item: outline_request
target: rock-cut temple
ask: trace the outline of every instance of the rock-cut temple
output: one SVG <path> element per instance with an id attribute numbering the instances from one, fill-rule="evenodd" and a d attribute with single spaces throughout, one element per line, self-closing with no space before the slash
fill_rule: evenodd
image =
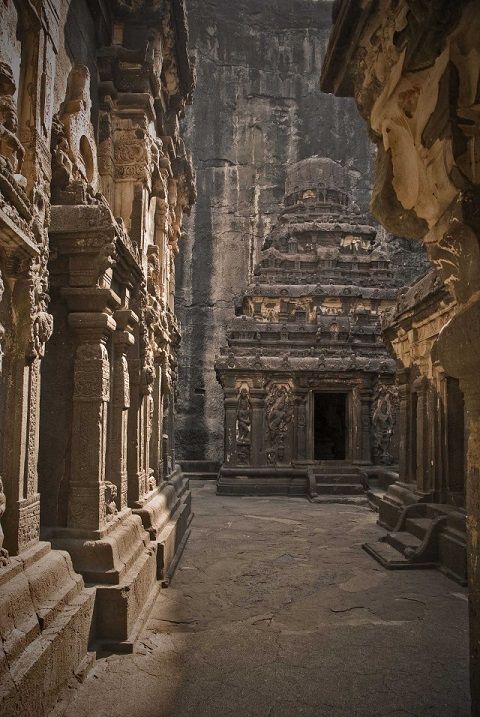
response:
<path id="1" fill-rule="evenodd" d="M 243 297 L 241 313 L 233 319 L 227 333 L 228 345 L 222 349 L 216 363 L 217 376 L 224 390 L 225 420 L 225 453 L 218 480 L 219 494 L 307 494 L 316 501 L 333 500 L 362 493 L 362 475 L 376 465 L 395 464 L 398 450 L 394 437 L 397 418 L 397 397 L 393 380 L 395 365 L 382 341 L 380 315 L 394 303 L 395 295 L 388 258 L 378 243 L 375 230 L 350 199 L 348 170 L 329 158 L 311 157 L 288 167 L 284 205 L 276 225 L 266 240 L 252 280 Z"/>

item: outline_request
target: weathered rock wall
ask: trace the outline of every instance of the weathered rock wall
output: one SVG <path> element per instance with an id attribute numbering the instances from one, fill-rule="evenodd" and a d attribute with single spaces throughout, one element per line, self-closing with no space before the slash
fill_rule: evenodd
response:
<path id="1" fill-rule="evenodd" d="M 286 165 L 317 153 L 350 165 L 353 197 L 364 208 L 368 202 L 372 155 L 370 140 L 352 102 L 321 93 L 319 86 L 320 71 L 331 25 L 331 2 L 324 0 L 276 0 L 269 3 L 256 0 L 188 0 L 191 42 L 196 56 L 198 79 L 194 105 L 185 125 L 187 141 L 193 152 L 197 172 L 198 201 L 185 228 L 185 237 L 177 268 L 177 308 L 183 331 L 181 353 L 177 429 L 178 457 L 221 460 L 223 449 L 223 417 L 222 392 L 214 374 L 214 357 L 225 340 L 225 327 L 249 279 L 264 238 L 274 223 L 283 198 Z"/>

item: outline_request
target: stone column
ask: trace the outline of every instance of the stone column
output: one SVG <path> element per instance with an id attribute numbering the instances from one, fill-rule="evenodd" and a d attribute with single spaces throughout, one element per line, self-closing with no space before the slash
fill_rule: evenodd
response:
<path id="1" fill-rule="evenodd" d="M 128 442 L 129 448 L 127 458 L 128 484 L 128 502 L 130 506 L 135 505 L 141 498 L 142 471 L 141 458 L 142 454 L 141 447 L 141 437 L 142 433 L 141 416 L 140 369 L 140 360 L 137 355 L 138 353 L 138 345 L 133 345 L 132 350 L 133 356 L 131 355 L 128 360 L 129 374 L 130 398 L 130 406 L 128 414 Z"/>
<path id="2" fill-rule="evenodd" d="M 37 469 L 39 438 L 40 382 L 40 365 L 45 345 L 52 331 L 52 318 L 45 310 L 42 261 L 39 257 L 26 262 L 19 262 L 23 273 L 13 276 L 14 286 L 11 296 L 15 309 L 14 314 L 18 319 L 11 327 L 15 340 L 14 348 L 6 354 L 4 369 L 5 393 L 5 418 L 3 438 L 3 455 L 2 470 L 8 509 L 4 520 L 5 534 L 5 547 L 10 553 L 17 554 L 38 542 L 40 530 L 40 497 L 38 491 L 38 473 Z"/>
<path id="3" fill-rule="evenodd" d="M 408 482 L 409 478 L 408 471 L 408 459 L 410 452 L 410 392 L 409 369 L 399 370 L 397 374 L 399 385 L 399 424 L 398 428 L 399 434 L 399 477 L 401 482 Z"/>
<path id="4" fill-rule="evenodd" d="M 264 432 L 263 428 L 264 414 L 264 390 L 252 389 L 250 392 L 250 398 L 252 409 L 250 439 L 251 443 L 250 448 L 250 464 L 264 465 L 266 461 L 264 446 Z"/>
<path id="5" fill-rule="evenodd" d="M 372 392 L 370 388 L 363 386 L 360 390 L 360 402 L 361 406 L 360 415 L 360 444 L 361 448 L 360 459 L 360 464 L 372 464 L 371 427 L 371 412 Z"/>
<path id="6" fill-rule="evenodd" d="M 306 397 L 306 416 L 307 420 L 306 431 L 306 457 L 308 462 L 314 462 L 315 448 L 314 423 L 314 391 L 309 390 Z"/>
<path id="7" fill-rule="evenodd" d="M 297 392 L 295 399 L 295 410 L 296 418 L 295 422 L 296 428 L 296 438 L 295 455 L 297 461 L 304 463 L 307 459 L 307 422 L 306 399 L 306 391 Z"/>
<path id="8" fill-rule="evenodd" d="M 352 447 L 352 460 L 356 463 L 362 463 L 362 404 L 360 387 L 356 386 L 353 390 L 352 395 L 350 416 L 351 414 L 352 425 L 350 430 Z"/>
<path id="9" fill-rule="evenodd" d="M 85 530 L 101 530 L 106 523 L 105 488 L 105 470 L 107 439 L 107 405 L 110 398 L 110 365 L 106 343 L 116 325 L 114 319 L 106 313 L 78 313 L 69 314 L 69 324 L 75 333 L 78 343 L 75 358 L 73 407 L 71 449 L 71 477 L 67 524 L 69 528 Z"/>
<path id="10" fill-rule="evenodd" d="M 162 432 L 163 418 L 161 386 L 162 382 L 162 367 L 161 362 L 157 360 L 155 364 L 155 378 L 152 395 L 153 404 L 152 425 L 152 429 L 150 443 L 150 465 L 156 485 L 161 485 L 163 475 L 162 468 Z"/>
<path id="11" fill-rule="evenodd" d="M 429 491 L 428 478 L 428 470 L 427 465 L 429 450 L 428 413 L 428 408 L 427 393 L 428 385 L 425 377 L 420 377 L 414 383 L 413 387 L 416 393 L 416 423 L 413 429 L 415 431 L 416 451 L 416 466 L 415 464 L 416 488 L 421 493 L 426 493 Z"/>
<path id="12" fill-rule="evenodd" d="M 225 464 L 229 466 L 236 465 L 237 461 L 236 446 L 236 426 L 237 404 L 237 398 L 235 388 L 231 389 L 225 389 L 225 399 L 224 403 L 225 415 Z"/>
<path id="13" fill-rule="evenodd" d="M 130 325 L 137 322 L 137 318 L 133 312 L 127 309 L 117 310 L 114 315 L 117 327 L 112 337 L 113 369 L 113 379 L 110 423 L 108 475 L 109 481 L 117 486 L 117 506 L 120 512 L 127 507 L 128 495 L 127 454 L 128 430 L 128 411 L 130 404 L 130 394 L 128 364 L 126 356 L 128 348 L 133 344 L 134 338 L 130 329 Z"/>

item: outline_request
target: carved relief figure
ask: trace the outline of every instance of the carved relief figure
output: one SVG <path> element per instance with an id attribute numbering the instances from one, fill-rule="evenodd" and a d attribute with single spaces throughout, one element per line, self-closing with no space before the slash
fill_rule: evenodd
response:
<path id="1" fill-rule="evenodd" d="M 54 202 L 68 204 L 94 203 L 98 176 L 96 143 L 90 118 L 91 102 L 89 91 L 90 77 L 88 68 L 82 65 L 76 65 L 71 69 L 68 79 L 66 97 L 58 114 L 54 116 L 52 123 L 52 197 Z"/>
<path id="2" fill-rule="evenodd" d="M 282 460 L 284 455 L 285 442 L 288 429 L 293 417 L 293 400 L 290 386 L 282 384 L 272 384 L 269 391 L 265 402 L 265 406 L 267 423 L 270 439 L 271 450 L 269 454 L 269 462 L 274 463 L 276 459 Z"/>
<path id="3" fill-rule="evenodd" d="M 398 390 L 396 386 L 392 385 L 387 385 L 379 383 L 375 391 L 372 409 L 373 449 L 376 462 L 387 465 L 391 465 L 394 460 L 392 452 L 392 441 L 397 418 Z"/>
<path id="4" fill-rule="evenodd" d="M 238 461 L 242 464 L 248 464 L 250 460 L 250 446 L 251 424 L 251 405 L 248 386 L 244 385 L 239 388 L 237 405 L 236 428 L 237 453 Z"/>
<path id="5" fill-rule="evenodd" d="M 110 482 L 106 481 L 104 485 L 105 489 L 105 501 L 106 519 L 109 523 L 115 516 L 119 512 L 116 504 L 117 492 L 117 486 Z"/>
<path id="6" fill-rule="evenodd" d="M 31 358 L 39 358 L 43 357 L 45 350 L 45 345 L 51 336 L 53 329 L 53 317 L 47 310 L 49 300 L 49 296 L 47 292 L 48 280 L 48 272 L 46 266 L 47 258 L 43 254 L 32 266 L 30 272 L 31 287 L 30 292 L 31 330 L 30 352 Z"/>
<path id="7" fill-rule="evenodd" d="M 250 401 L 248 387 L 244 386 L 240 389 L 238 396 L 237 413 L 237 442 L 242 443 L 249 442 L 251 429 L 251 403 Z"/>
<path id="8" fill-rule="evenodd" d="M 16 135 L 17 129 L 17 109 L 13 96 L 16 89 L 11 68 L 6 63 L 0 62 L 0 149 L 1 161 L 20 184 L 25 185 L 26 181 L 19 173 L 21 169 L 25 153 L 24 149 Z"/>

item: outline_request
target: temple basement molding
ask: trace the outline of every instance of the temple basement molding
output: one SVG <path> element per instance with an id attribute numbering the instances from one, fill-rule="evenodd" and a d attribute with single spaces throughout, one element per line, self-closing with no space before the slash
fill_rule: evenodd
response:
<path id="1" fill-rule="evenodd" d="M 376 241 L 376 232 L 349 196 L 349 171 L 329 158 L 313 157 L 288 166 L 284 206 L 277 224 L 266 240 L 251 283 L 244 294 L 241 314 L 230 323 L 227 334 L 228 344 L 217 359 L 216 370 L 225 394 L 225 458 L 219 473 L 217 492 L 221 494 L 307 495 L 315 502 L 363 500 L 365 474 L 378 472 L 373 467 L 395 464 L 398 453 L 395 430 L 398 418 L 397 390 L 393 380 L 395 365 L 381 337 L 381 314 L 393 306 L 395 294 L 389 260 Z"/>
<path id="2" fill-rule="evenodd" d="M 35 0 L 3 3 L 0 8 L 0 330 L 1 351 L 0 402 L 0 711 L 2 715 L 46 715 L 69 680 L 89 668 L 97 648 L 130 651 L 161 585 L 167 586 L 189 534 L 192 517 L 189 486 L 175 460 L 174 419 L 180 330 L 174 313 L 175 258 L 181 244 L 182 218 L 195 201 L 195 178 L 178 125 L 194 89 L 194 74 L 188 53 L 188 31 L 183 0 L 127 3 L 120 0 L 87 3 Z"/>
<path id="3" fill-rule="evenodd" d="M 417 406 L 417 422 L 433 387 L 448 394 L 442 410 L 451 405 L 457 415 L 461 412 L 459 391 L 463 396 L 466 437 L 465 488 L 468 584 L 469 588 L 472 715 L 480 715 L 480 392 L 479 388 L 480 304 L 480 228 L 479 119 L 478 90 L 480 78 L 480 15 L 476 0 L 440 1 L 433 3 L 411 0 L 356 3 L 352 0 L 338 0 L 334 5 L 334 25 L 324 62 L 321 83 L 323 90 L 344 97 L 354 97 L 377 148 L 377 161 L 371 207 L 374 214 L 390 232 L 422 241 L 441 281 L 451 295 L 452 307 L 438 319 L 437 331 L 423 345 L 426 356 L 411 363 L 399 340 L 394 341 L 399 361 L 399 377 L 408 394 L 412 379 Z M 427 469 L 418 468 L 416 494 L 445 491 Z M 427 456 L 430 449 L 428 430 L 417 436 L 417 449 Z M 463 481 L 458 476 L 451 495 L 460 492 Z M 403 320 L 399 315 L 397 326 L 399 331 Z M 419 376 L 408 375 L 413 367 Z M 448 453 L 458 463 L 458 455 Z M 449 480 L 447 468 L 443 480 Z"/>

